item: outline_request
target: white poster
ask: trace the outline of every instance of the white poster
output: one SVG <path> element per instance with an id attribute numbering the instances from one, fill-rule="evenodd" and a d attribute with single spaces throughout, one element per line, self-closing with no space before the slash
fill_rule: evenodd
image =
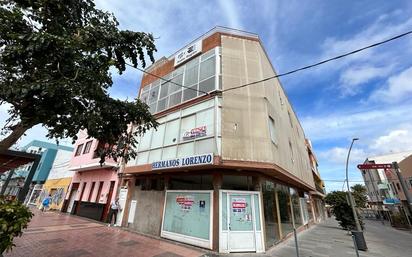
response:
<path id="1" fill-rule="evenodd" d="M 132 200 L 131 203 L 129 211 L 128 219 L 128 223 L 133 223 L 134 221 L 135 214 L 136 210 L 137 201 L 136 200 Z"/>
<path id="2" fill-rule="evenodd" d="M 116 223 L 117 226 L 121 226 L 123 217 L 124 215 L 124 210 L 126 202 L 128 190 L 127 188 L 121 188 L 119 192 L 119 203 L 121 207 L 121 210 L 118 216 Z"/>

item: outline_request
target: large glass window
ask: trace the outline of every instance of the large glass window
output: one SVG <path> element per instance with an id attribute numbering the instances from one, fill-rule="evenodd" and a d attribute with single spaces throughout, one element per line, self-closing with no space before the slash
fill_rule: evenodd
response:
<path id="1" fill-rule="evenodd" d="M 278 212 L 276 202 L 277 195 L 276 189 L 276 185 L 272 182 L 266 180 L 262 188 L 263 202 L 263 206 L 265 223 L 266 243 L 266 248 L 272 247 L 274 243 L 280 239 L 279 227 L 278 218 Z"/>
<path id="2" fill-rule="evenodd" d="M 187 101 L 203 94 L 198 91 L 207 92 L 215 90 L 216 86 L 216 62 L 215 49 L 212 49 L 199 57 L 195 58 L 166 76 L 144 87 L 141 92 L 140 100 L 148 104 L 150 112 L 153 113 L 160 112 L 168 108 L 178 105 L 183 101 Z M 172 82 L 165 82 L 170 79 Z M 178 85 L 183 85 L 183 87 Z"/>
<path id="3" fill-rule="evenodd" d="M 154 130 L 152 139 L 151 144 L 151 149 L 152 149 L 164 146 L 163 145 L 164 136 L 165 128 L 165 124 L 162 124 L 158 126 L 156 130 Z"/>
<path id="4" fill-rule="evenodd" d="M 297 191 L 291 188 L 291 198 L 293 210 L 295 225 L 296 229 L 297 228 L 302 225 L 302 216 L 301 212 L 300 199 L 298 194 Z"/>
<path id="5" fill-rule="evenodd" d="M 178 143 L 178 135 L 177 133 L 179 129 L 179 124 L 180 120 L 178 119 L 171 121 L 166 123 L 166 127 L 164 139 L 164 144 L 165 146 L 174 144 Z"/>
<path id="6" fill-rule="evenodd" d="M 167 237 L 168 236 L 167 232 L 184 235 L 191 237 L 209 240 L 211 236 L 210 234 L 211 218 L 210 214 L 212 206 L 211 205 L 211 193 L 199 191 L 200 192 L 191 192 L 183 191 L 181 192 L 167 192 L 165 202 L 164 217 L 162 231 L 163 229 L 163 236 Z M 184 238 L 180 239 L 184 241 Z"/>
<path id="7" fill-rule="evenodd" d="M 281 220 L 282 235 L 283 237 L 292 232 L 293 230 L 292 216 L 291 212 L 290 199 L 289 187 L 281 185 L 277 185 L 278 190 L 277 193 L 278 193 L 279 209 Z"/>

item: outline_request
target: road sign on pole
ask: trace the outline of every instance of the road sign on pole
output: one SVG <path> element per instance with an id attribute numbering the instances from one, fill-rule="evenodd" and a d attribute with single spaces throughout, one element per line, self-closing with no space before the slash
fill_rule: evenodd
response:
<path id="1" fill-rule="evenodd" d="M 393 165 L 391 164 L 374 164 L 370 163 L 372 164 L 359 164 L 358 163 L 357 168 L 362 170 L 373 169 L 388 169 L 393 168 Z"/>

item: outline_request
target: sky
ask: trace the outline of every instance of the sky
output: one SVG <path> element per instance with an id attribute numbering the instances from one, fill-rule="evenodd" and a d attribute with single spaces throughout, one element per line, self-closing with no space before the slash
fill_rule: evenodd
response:
<path id="1" fill-rule="evenodd" d="M 201 1 L 188 1 L 176 0 L 162 1 L 100 0 L 95 2 L 99 8 L 114 13 L 120 23 L 120 29 L 149 32 L 155 36 L 157 49 L 156 57 L 169 56 L 182 47 L 217 25 L 240 29 L 258 34 L 277 72 L 281 73 L 356 49 L 383 40 L 412 29 L 412 1 L 382 1 L 378 0 L 362 1 L 299 1 L 295 0 L 281 1 L 247 1 L 243 0 Z M 349 168 L 349 178 L 353 185 L 363 180 L 355 165 L 362 162 L 368 157 L 412 149 L 412 35 L 337 61 L 281 78 L 281 82 L 305 131 L 305 135 L 311 140 L 318 159 L 320 173 L 326 184 L 326 191 L 341 190 L 344 178 L 346 156 L 352 138 L 359 138 L 352 150 Z M 114 84 L 110 91 L 113 97 L 124 99 L 136 98 L 142 74 L 136 70 L 130 69 L 121 76 L 113 72 Z M 41 126 L 35 126 L 17 143 L 22 146 L 34 139 L 44 140 L 47 133 Z M 8 107 L 3 104 L 0 108 L 0 124 L 4 121 Z M 70 144 L 71 140 L 65 140 L 61 144 Z"/>

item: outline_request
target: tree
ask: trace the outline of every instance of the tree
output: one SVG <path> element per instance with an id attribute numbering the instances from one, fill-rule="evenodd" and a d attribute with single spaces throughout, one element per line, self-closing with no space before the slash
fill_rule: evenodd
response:
<path id="1" fill-rule="evenodd" d="M 8 149 L 30 128 L 41 123 L 48 131 L 47 137 L 58 139 L 70 137 L 75 141 L 78 130 L 86 129 L 89 136 L 104 142 L 98 150 L 102 162 L 107 157 L 128 159 L 135 156 L 136 136 L 157 125 L 155 120 L 148 110 L 148 106 L 137 99 L 130 101 L 124 101 L 111 98 L 107 91 L 113 83 L 109 68 L 114 67 L 120 74 L 124 72 L 128 61 L 135 67 L 139 65 L 146 67 L 145 57 L 154 62 L 153 54 L 156 50 L 153 36 L 147 33 L 119 30 L 117 21 L 113 14 L 96 9 L 95 4 L 90 0 L 0 0 L 0 105 L 6 103 L 10 104 L 9 117 L 2 131 L 5 136 L 0 143 L 0 151 Z M 127 130 L 131 122 L 136 126 L 132 133 Z"/>
<path id="2" fill-rule="evenodd" d="M 325 198 L 325 202 L 330 205 L 332 206 L 332 211 L 335 216 L 336 220 L 338 221 L 340 226 L 345 229 L 353 229 L 356 227 L 354 218 L 351 207 L 348 203 L 348 195 L 346 192 L 340 191 L 334 191 L 332 192 L 327 194 Z M 362 220 L 361 220 L 359 215 L 358 215 L 361 226 L 363 226 Z"/>
<path id="3" fill-rule="evenodd" d="M 367 199 L 367 191 L 365 186 L 360 184 L 357 184 L 351 187 L 352 193 L 353 196 L 355 200 L 356 206 L 360 208 L 364 208 L 366 207 Z"/>

